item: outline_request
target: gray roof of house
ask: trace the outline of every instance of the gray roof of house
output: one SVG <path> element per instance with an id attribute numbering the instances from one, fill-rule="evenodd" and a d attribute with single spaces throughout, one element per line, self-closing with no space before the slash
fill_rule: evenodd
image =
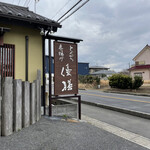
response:
<path id="1" fill-rule="evenodd" d="M 31 11 L 26 7 L 19 6 L 6 3 L 4 3 L 0 2 L 0 20 L 2 20 L 4 18 L 10 19 L 7 21 L 11 20 L 15 20 L 18 21 L 27 22 L 31 24 L 38 25 L 39 25 L 39 26 L 44 28 L 53 26 L 54 27 L 61 27 L 61 26 L 58 22 L 54 21 L 42 16 L 35 13 Z"/>
<path id="2" fill-rule="evenodd" d="M 102 70 L 95 72 L 91 73 L 91 75 L 101 75 L 102 74 L 111 75 L 117 73 L 115 71 L 107 70 Z"/>
<path id="3" fill-rule="evenodd" d="M 91 66 L 88 68 L 93 69 L 103 69 L 104 68 L 109 69 L 109 68 L 102 66 Z"/>

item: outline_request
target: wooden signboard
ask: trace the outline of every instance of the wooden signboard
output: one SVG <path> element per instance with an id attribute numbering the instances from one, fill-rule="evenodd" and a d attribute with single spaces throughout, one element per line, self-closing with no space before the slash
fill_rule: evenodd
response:
<path id="1" fill-rule="evenodd" d="M 54 95 L 59 95 L 74 94 L 78 94 L 78 75 L 77 58 L 77 44 L 70 43 L 58 42 L 54 41 Z"/>

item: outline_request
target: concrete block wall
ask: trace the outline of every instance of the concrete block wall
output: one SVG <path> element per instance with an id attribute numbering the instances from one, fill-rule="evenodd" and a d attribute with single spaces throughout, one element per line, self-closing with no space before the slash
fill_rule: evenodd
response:
<path id="1" fill-rule="evenodd" d="M 41 70 L 37 70 L 37 80 L 39 83 L 38 87 L 39 95 L 38 95 L 41 100 L 41 85 L 40 87 L 41 83 Z M 39 120 L 41 117 L 41 113 L 40 114 L 39 112 L 41 112 L 41 102 L 39 99 L 39 108 L 38 106 L 39 111 L 38 109 L 39 116 Z"/>
<path id="2" fill-rule="evenodd" d="M 30 83 L 27 81 L 23 82 L 20 80 L 13 80 L 12 77 L 7 77 L 3 78 L 3 80 L 1 83 L 1 76 L 0 78 L 0 95 L 0 106 L 0 135 L 5 136 L 11 135 L 13 132 L 17 132 L 21 130 L 22 128 L 27 127 L 32 124 L 33 124 L 41 118 L 41 93 L 41 82 L 40 77 L 37 77 L 38 80 L 35 80 L 34 83 Z"/>
<path id="3" fill-rule="evenodd" d="M 28 127 L 30 124 L 30 83 L 28 81 L 24 81 L 26 82 L 23 82 L 22 87 L 22 127 Z"/>
<path id="4" fill-rule="evenodd" d="M 36 97 L 35 92 L 36 94 L 35 87 L 35 83 L 31 83 L 30 86 L 30 123 L 33 124 L 36 122 Z"/>
<path id="5" fill-rule="evenodd" d="M 5 77 L 7 78 L 3 78 L 2 85 L 2 105 L 1 109 L 2 107 L 1 113 L 2 111 L 2 118 L 1 122 L 2 136 L 7 136 L 12 134 L 13 132 L 13 81 L 12 77 Z"/>
<path id="6" fill-rule="evenodd" d="M 13 120 L 14 118 L 13 125 L 14 131 L 16 132 L 22 129 L 22 81 L 20 80 L 14 80 L 13 85 Z"/>

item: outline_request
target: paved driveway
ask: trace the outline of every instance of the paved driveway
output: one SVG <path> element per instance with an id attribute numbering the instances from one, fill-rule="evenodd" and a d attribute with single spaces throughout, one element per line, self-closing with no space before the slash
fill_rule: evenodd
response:
<path id="1" fill-rule="evenodd" d="M 146 150 L 146 148 L 144 148 L 136 144 L 135 144 L 108 132 L 98 128 L 88 123 L 84 122 L 69 122 L 57 120 L 51 120 L 47 118 L 42 117 L 39 122 L 27 128 L 25 128 L 19 132 L 7 137 L 1 137 L 0 140 L 0 150 Z"/>

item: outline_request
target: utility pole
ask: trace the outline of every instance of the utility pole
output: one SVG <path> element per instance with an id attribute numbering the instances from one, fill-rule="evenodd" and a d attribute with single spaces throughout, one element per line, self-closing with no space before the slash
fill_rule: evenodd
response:
<path id="1" fill-rule="evenodd" d="M 38 1 L 39 3 L 39 0 L 35 0 L 34 7 L 34 11 L 36 14 L 36 5 Z"/>

